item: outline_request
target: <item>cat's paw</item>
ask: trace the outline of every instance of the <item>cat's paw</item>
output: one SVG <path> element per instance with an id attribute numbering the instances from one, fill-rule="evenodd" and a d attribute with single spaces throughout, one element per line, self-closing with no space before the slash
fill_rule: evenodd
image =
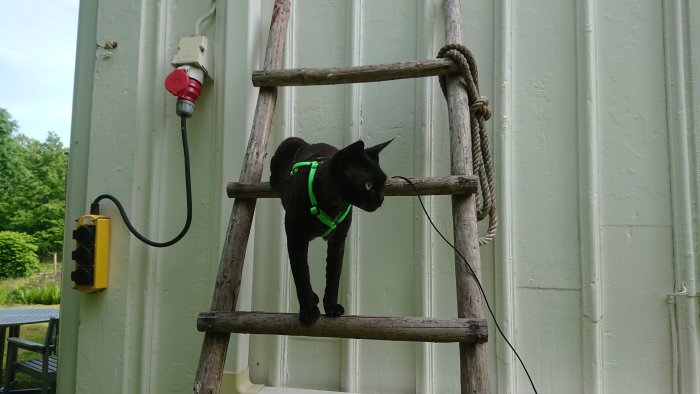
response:
<path id="1" fill-rule="evenodd" d="M 317 321 L 320 316 L 320 311 L 318 306 L 314 305 L 311 307 L 305 308 L 301 308 L 299 314 L 299 319 L 302 324 L 306 326 L 311 325 Z"/>
<path id="2" fill-rule="evenodd" d="M 343 315 L 345 311 L 344 312 L 344 307 L 340 304 L 335 304 L 329 305 L 324 303 L 324 308 L 326 316 L 331 317 L 338 317 Z"/>

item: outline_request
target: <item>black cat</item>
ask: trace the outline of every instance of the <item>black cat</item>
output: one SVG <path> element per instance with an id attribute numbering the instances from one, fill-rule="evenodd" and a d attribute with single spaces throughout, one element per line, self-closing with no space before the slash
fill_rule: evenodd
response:
<path id="1" fill-rule="evenodd" d="M 291 137 L 282 142 L 271 159 L 270 184 L 279 190 L 282 204 L 285 210 L 285 224 L 288 252 L 300 307 L 299 318 L 302 324 L 311 325 L 319 318 L 318 297 L 314 292 L 311 285 L 307 258 L 309 241 L 320 236 L 327 240 L 326 286 L 323 304 L 326 315 L 332 317 L 344 315 L 344 307 L 338 303 L 338 290 L 343 258 L 345 241 L 352 217 L 351 204 L 369 212 L 375 211 L 383 203 L 386 176 L 379 166 L 378 155 L 392 140 L 366 149 L 362 141 L 358 141 L 340 150 L 328 144 L 310 144 L 299 138 Z"/>

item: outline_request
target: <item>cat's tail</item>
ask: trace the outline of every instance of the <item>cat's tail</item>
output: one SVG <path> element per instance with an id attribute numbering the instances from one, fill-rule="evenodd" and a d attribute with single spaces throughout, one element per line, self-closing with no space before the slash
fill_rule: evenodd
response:
<path id="1" fill-rule="evenodd" d="M 271 170 L 270 180 L 270 184 L 274 187 L 278 185 L 283 174 L 290 171 L 298 151 L 309 146 L 310 145 L 301 138 L 291 137 L 286 139 L 279 145 L 272 158 L 270 166 Z"/>

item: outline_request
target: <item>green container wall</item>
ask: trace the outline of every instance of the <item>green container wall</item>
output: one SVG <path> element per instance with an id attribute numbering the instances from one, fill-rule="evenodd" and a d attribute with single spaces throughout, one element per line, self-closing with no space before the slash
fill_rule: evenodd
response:
<path id="1" fill-rule="evenodd" d="M 683 393 L 700 391 L 695 271 L 698 252 L 698 218 L 700 93 L 700 6 L 696 2 L 658 1 L 463 0 L 464 43 L 474 51 L 479 67 L 482 94 L 488 97 L 494 116 L 488 124 L 496 169 L 500 229 L 495 243 L 482 248 L 483 283 L 500 322 L 526 362 L 541 393 Z M 217 65 L 188 124 L 194 195 L 194 220 L 189 234 L 179 244 L 162 250 L 146 247 L 128 233 L 111 202 L 102 203 L 103 213 L 113 218 L 109 289 L 97 295 L 82 295 L 71 289 L 71 264 L 65 264 L 61 327 L 59 391 L 63 393 L 183 393 L 191 391 L 203 336 L 195 327 L 197 313 L 208 310 L 232 201 L 225 196 L 225 183 L 238 179 L 257 97 L 249 76 L 262 62 L 273 1 L 218 1 L 215 19 L 203 24 L 203 32 L 214 44 Z M 68 193 L 68 223 L 87 211 L 91 200 L 101 192 L 119 195 L 136 227 L 157 241 L 172 238 L 184 224 L 185 206 L 179 121 L 174 112 L 175 99 L 162 88 L 180 37 L 193 34 L 196 20 L 209 9 L 209 1 L 82 1 L 81 7 Z M 268 155 L 288 135 L 342 146 L 361 138 L 371 145 L 395 137 L 380 159 L 388 175 L 427 176 L 449 174 L 449 137 L 446 108 L 436 77 L 358 85 L 281 88 Z M 227 360 L 224 392 L 246 392 L 247 375 L 271 394 L 276 387 L 371 393 L 459 393 L 459 369 L 457 345 L 234 335 Z M 455 317 L 454 255 L 430 228 L 414 198 L 389 198 L 376 214 L 357 211 L 347 244 L 341 298 L 348 314 Z M 359 65 L 433 58 L 445 41 L 441 0 L 300 0 L 293 2 L 284 68 Z M 246 262 L 238 310 L 298 311 L 289 269 L 279 200 L 259 200 Z M 490 322 L 489 361 L 492 393 L 531 393 L 524 373 Z M 325 244 L 314 240 L 309 254 L 314 289 L 323 292 Z M 449 197 L 426 198 L 437 225 L 449 234 L 452 226 Z M 115 51 L 94 47 L 107 41 L 119 43 Z M 74 246 L 68 234 L 65 254 Z"/>

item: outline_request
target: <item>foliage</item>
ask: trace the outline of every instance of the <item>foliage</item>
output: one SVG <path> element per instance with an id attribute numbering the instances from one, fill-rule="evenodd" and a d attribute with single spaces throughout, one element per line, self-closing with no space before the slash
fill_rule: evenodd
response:
<path id="1" fill-rule="evenodd" d="M 55 283 L 43 283 L 45 284 L 35 285 L 29 284 L 14 290 L 7 295 L 7 302 L 13 304 L 36 304 L 53 305 L 60 304 L 60 299 L 61 293 L 59 285 Z"/>
<path id="2" fill-rule="evenodd" d="M 36 254 L 37 248 L 31 236 L 22 233 L 7 231 L 0 231 L 0 277 L 23 277 L 35 272 L 39 269 L 39 261 Z"/>
<path id="3" fill-rule="evenodd" d="M 29 301 L 46 301 L 60 302 L 60 296 L 56 297 L 56 292 L 60 289 L 62 281 L 62 264 L 60 261 L 55 272 L 53 263 L 40 263 L 40 267 L 39 271 L 27 277 L 21 278 L 8 278 L 0 279 L 0 307 L 14 305 L 23 299 Z M 21 297 L 19 289 L 24 293 L 48 293 L 53 292 L 54 295 L 46 296 L 38 296 L 32 295 Z M 57 290 L 48 290 L 44 288 L 53 288 Z M 39 290 L 28 290 L 34 288 Z"/>
<path id="4" fill-rule="evenodd" d="M 17 128 L 17 124 L 3 108 L 0 108 L 0 204 L 4 200 L 6 195 L 10 193 L 11 187 L 11 181 L 18 178 L 20 174 L 19 153 L 20 148 L 18 142 L 12 138 L 12 134 Z M 1 219 L 0 223 L 4 223 Z"/>
<path id="5" fill-rule="evenodd" d="M 17 125 L 6 110 L 0 108 L 0 230 L 23 232 L 33 235 L 40 255 L 46 255 L 53 252 L 60 252 L 62 248 L 65 206 L 65 178 L 67 170 L 67 150 L 55 133 L 49 132 L 45 141 L 41 142 L 17 133 Z"/>

